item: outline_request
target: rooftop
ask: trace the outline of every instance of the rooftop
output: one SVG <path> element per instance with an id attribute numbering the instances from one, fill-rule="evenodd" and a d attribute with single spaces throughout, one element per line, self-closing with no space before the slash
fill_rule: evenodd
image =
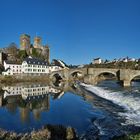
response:
<path id="1" fill-rule="evenodd" d="M 49 64 L 45 61 L 40 59 L 28 57 L 23 60 L 24 61 L 25 61 L 29 64 L 44 65 L 48 65 Z"/>
<path id="2" fill-rule="evenodd" d="M 12 61 L 6 60 L 5 61 L 6 64 L 10 64 L 21 65 L 21 62 L 16 61 Z"/>

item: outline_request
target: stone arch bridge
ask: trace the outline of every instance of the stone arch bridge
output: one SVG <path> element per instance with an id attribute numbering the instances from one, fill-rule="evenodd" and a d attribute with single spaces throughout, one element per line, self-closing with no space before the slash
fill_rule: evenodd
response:
<path id="1" fill-rule="evenodd" d="M 103 68 L 74 68 L 70 69 L 65 69 L 51 73 L 50 76 L 51 78 L 55 76 L 55 75 L 59 75 L 63 80 L 67 80 L 72 79 L 75 77 L 82 77 L 85 83 L 92 84 L 97 84 L 99 79 L 98 79 L 100 75 L 106 73 L 114 75 L 117 79 L 118 80 L 123 83 L 124 86 L 129 86 L 131 85 L 131 81 L 136 77 L 140 76 L 140 70 L 123 69 L 119 69 Z"/>

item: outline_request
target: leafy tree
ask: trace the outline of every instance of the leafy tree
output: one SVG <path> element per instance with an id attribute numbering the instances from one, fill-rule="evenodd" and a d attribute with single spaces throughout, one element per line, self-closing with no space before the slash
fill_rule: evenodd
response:
<path id="1" fill-rule="evenodd" d="M 32 56 L 35 57 L 39 57 L 39 55 L 36 49 L 34 48 L 32 48 Z"/>
<path id="2" fill-rule="evenodd" d="M 8 53 L 13 54 L 15 57 L 17 54 L 17 50 L 18 52 L 17 45 L 13 42 L 10 44 L 9 45 L 7 49 Z"/>
<path id="3" fill-rule="evenodd" d="M 20 50 L 18 54 L 19 58 L 22 60 L 28 56 L 26 50 Z"/>

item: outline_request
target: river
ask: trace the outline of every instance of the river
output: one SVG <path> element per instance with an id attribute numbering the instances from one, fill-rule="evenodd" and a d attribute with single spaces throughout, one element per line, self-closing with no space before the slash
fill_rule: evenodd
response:
<path id="1" fill-rule="evenodd" d="M 115 81 L 108 80 L 102 82 L 96 86 L 83 84 L 81 83 L 75 84 L 65 83 L 57 85 L 52 85 L 36 83 L 29 84 L 18 84 L 10 86 L 3 86 L 2 89 L 0 99 L 0 128 L 11 131 L 14 131 L 18 133 L 23 133 L 30 132 L 35 129 L 36 130 L 47 124 L 58 124 L 66 126 L 70 126 L 76 129 L 77 133 L 81 136 L 81 139 L 89 139 L 93 140 L 98 138 L 99 139 L 106 140 L 123 134 L 127 134 L 136 132 L 140 131 L 140 82 L 133 82 L 133 86 L 129 88 L 123 88 Z"/>

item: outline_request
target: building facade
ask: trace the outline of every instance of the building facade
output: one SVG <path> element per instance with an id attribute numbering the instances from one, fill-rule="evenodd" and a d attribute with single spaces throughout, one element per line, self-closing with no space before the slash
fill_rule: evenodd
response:
<path id="1" fill-rule="evenodd" d="M 21 74 L 22 72 L 22 65 L 21 64 L 17 64 L 13 62 L 8 61 L 4 61 L 4 65 L 5 71 L 1 73 L 3 74 L 1 75 L 10 75 Z"/>
<path id="2" fill-rule="evenodd" d="M 32 75 L 39 75 L 48 74 L 49 72 L 49 66 L 47 62 L 45 61 L 34 58 L 29 57 L 25 59 L 22 63 L 22 72 L 23 74 Z"/>
<path id="3" fill-rule="evenodd" d="M 101 64 L 102 63 L 102 59 L 100 58 L 95 58 L 94 60 L 93 58 L 92 64 Z"/>
<path id="4" fill-rule="evenodd" d="M 22 63 L 21 64 L 17 64 L 13 62 L 8 61 L 4 61 L 4 65 L 5 71 L 2 72 L 2 75 L 14 75 L 18 74 L 18 75 L 20 74 L 25 75 L 29 75 L 36 76 L 48 74 L 52 72 L 61 70 L 62 68 L 62 67 L 55 65 L 49 65 L 47 61 L 42 60 L 35 58 L 29 57 L 25 59 L 24 59 Z"/>

